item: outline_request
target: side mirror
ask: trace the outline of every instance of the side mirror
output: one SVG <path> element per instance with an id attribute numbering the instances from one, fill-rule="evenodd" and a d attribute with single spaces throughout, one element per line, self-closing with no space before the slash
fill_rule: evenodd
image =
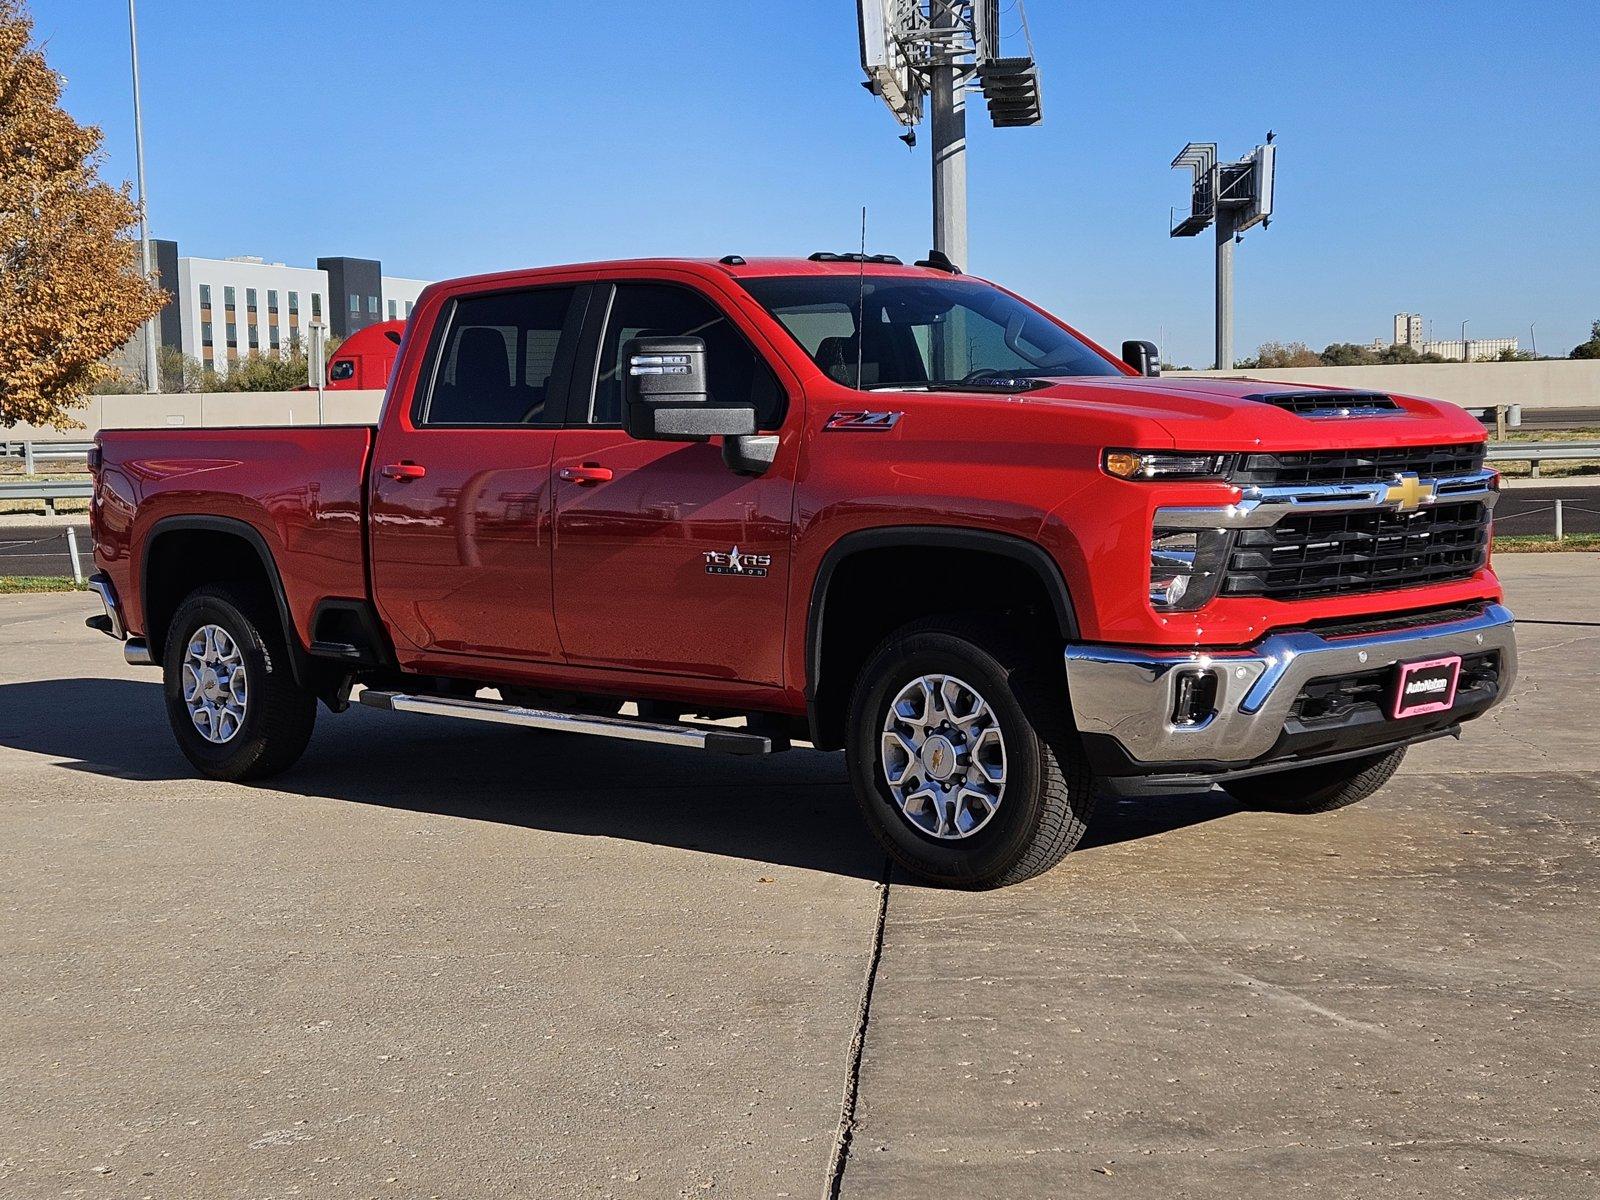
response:
<path id="1" fill-rule="evenodd" d="M 1143 376 L 1156 377 L 1160 375 L 1159 349 L 1154 343 L 1144 340 L 1129 340 L 1122 343 L 1121 359 Z"/>
<path id="2" fill-rule="evenodd" d="M 756 433 L 757 416 L 753 405 L 720 405 L 712 402 L 706 384 L 704 340 L 691 337 L 643 337 L 630 340 L 621 350 L 626 369 L 623 379 L 623 427 L 630 437 L 643 440 L 703 441 L 713 436 L 742 436 Z"/>

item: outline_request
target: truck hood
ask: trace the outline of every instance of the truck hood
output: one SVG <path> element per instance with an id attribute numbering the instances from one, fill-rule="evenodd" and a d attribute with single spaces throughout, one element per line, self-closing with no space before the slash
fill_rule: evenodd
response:
<path id="1" fill-rule="evenodd" d="M 1114 414 L 1158 424 L 1170 435 L 1176 448 L 1228 451 L 1257 448 L 1314 449 L 1329 446 L 1379 446 L 1476 441 L 1486 437 L 1482 424 L 1460 406 L 1384 392 L 1378 402 L 1391 401 L 1395 409 L 1370 413 L 1373 393 L 1333 387 L 1320 388 L 1240 378 L 1075 377 L 1049 381 L 1049 386 L 1029 392 L 1003 396 L 1004 400 L 1109 416 Z M 1293 411 L 1291 397 L 1327 397 L 1324 412 L 1350 408 L 1350 415 L 1306 415 Z"/>

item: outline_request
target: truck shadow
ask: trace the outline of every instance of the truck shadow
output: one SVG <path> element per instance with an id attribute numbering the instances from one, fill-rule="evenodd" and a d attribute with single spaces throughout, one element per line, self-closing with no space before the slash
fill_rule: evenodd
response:
<path id="1" fill-rule="evenodd" d="M 336 717 L 323 711 L 307 754 L 292 770 L 250 790 L 444 815 L 576 835 L 616 838 L 877 880 L 884 858 L 856 810 L 841 755 L 803 749 L 765 759 L 736 758 L 628 742 L 522 731 L 424 717 L 387 715 L 357 708 Z M 172 740 L 158 682 L 120 679 L 69 678 L 0 685 L 0 746 L 56 758 L 63 767 L 91 775 L 159 783 L 195 777 Z M 1101 801 L 1084 850 L 1175 830 L 1237 811 L 1223 796 Z"/>

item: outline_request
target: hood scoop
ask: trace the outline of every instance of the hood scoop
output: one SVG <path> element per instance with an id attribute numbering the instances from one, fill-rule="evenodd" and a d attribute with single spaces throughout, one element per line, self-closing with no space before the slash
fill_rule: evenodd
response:
<path id="1" fill-rule="evenodd" d="M 1404 415 L 1405 410 L 1390 396 L 1374 392 L 1313 390 L 1258 393 L 1245 396 L 1244 399 L 1264 403 L 1309 419 L 1328 419 Z"/>

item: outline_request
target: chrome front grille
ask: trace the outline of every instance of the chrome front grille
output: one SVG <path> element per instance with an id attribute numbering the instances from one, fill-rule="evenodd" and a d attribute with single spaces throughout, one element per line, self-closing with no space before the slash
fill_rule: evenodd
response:
<path id="1" fill-rule="evenodd" d="M 1240 488 L 1240 500 L 1226 507 L 1160 508 L 1154 516 L 1157 531 L 1210 530 L 1227 536 L 1210 540 L 1218 596 L 1294 600 L 1416 587 L 1469 578 L 1488 562 L 1492 510 L 1499 493 L 1496 473 L 1483 468 L 1483 443 L 1376 450 L 1241 454 L 1232 479 Z"/>

